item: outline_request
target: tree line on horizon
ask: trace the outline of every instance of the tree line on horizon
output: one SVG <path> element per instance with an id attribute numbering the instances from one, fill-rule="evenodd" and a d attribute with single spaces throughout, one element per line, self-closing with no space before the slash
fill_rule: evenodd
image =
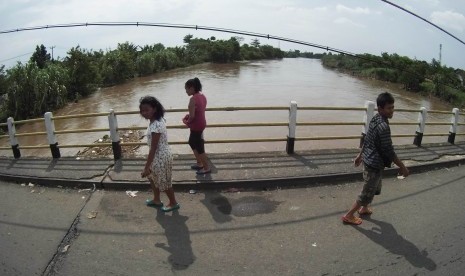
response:
<path id="1" fill-rule="evenodd" d="M 354 75 L 402 84 L 406 90 L 435 96 L 461 107 L 465 104 L 465 89 L 463 83 L 465 71 L 444 66 L 434 59 L 429 63 L 397 55 L 384 53 L 380 56 L 365 54 L 354 57 L 342 54 L 303 52 L 292 50 L 285 52 L 278 48 L 268 45 L 261 45 L 258 39 L 253 39 L 250 44 L 243 43 L 243 37 L 232 37 L 227 40 L 217 40 L 214 36 L 207 39 L 193 37 L 193 35 L 188 35 L 183 38 L 184 46 L 166 47 L 160 43 L 151 45 L 139 46 L 129 42 L 119 43 L 114 50 L 88 50 L 77 46 L 70 49 L 65 57 L 53 60 L 44 45 L 37 46 L 28 63 L 19 63 L 8 69 L 0 65 L 0 122 L 4 122 L 9 115 L 18 120 L 42 116 L 44 112 L 57 110 L 72 101 L 76 101 L 93 93 L 97 88 L 115 85 L 136 77 L 145 76 L 164 71 L 188 66 L 205 62 L 226 63 L 244 60 L 295 58 L 299 57 L 321 59 L 324 66 L 335 69 L 341 69 Z"/>
<path id="2" fill-rule="evenodd" d="M 322 56 L 322 64 L 327 67 L 333 69 L 339 69 L 356 76 L 369 78 L 401 84 L 405 90 L 426 95 L 433 95 L 458 107 L 463 107 L 465 104 L 465 88 L 464 84 L 465 76 L 465 71 L 461 69 L 456 69 L 451 67 L 443 66 L 435 59 L 429 62 L 413 59 L 395 54 L 382 53 L 380 56 L 368 54 L 363 54 L 355 56 L 340 54 L 335 55 L 331 54 Z"/>
<path id="3" fill-rule="evenodd" d="M 258 39 L 253 39 L 250 44 L 244 43 L 242 37 L 232 37 L 227 40 L 217 40 L 214 36 L 207 39 L 193 37 L 193 35 L 186 35 L 183 40 L 184 46 L 166 47 L 160 43 L 149 45 L 139 46 L 129 42 L 119 43 L 115 50 L 97 51 L 84 49 L 79 46 L 71 48 L 65 57 L 53 60 L 44 45 L 37 46 L 29 61 L 23 64 L 19 62 L 11 68 L 5 70 L 5 66 L 0 66 L 0 122 L 5 122 L 7 117 L 11 116 L 18 120 L 41 116 L 47 111 L 52 111 L 62 107 L 69 102 L 76 101 L 93 93 L 97 88 L 116 85 L 137 77 L 150 75 L 156 73 L 206 62 L 221 63 L 228 63 L 243 60 L 276 59 L 282 59 L 285 53 L 278 48 L 268 45 L 262 45 Z"/>

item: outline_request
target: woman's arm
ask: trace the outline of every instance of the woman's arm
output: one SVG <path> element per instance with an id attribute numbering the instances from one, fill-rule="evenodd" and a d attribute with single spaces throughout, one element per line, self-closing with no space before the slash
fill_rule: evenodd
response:
<path id="1" fill-rule="evenodd" d="M 158 133 L 152 132 L 152 139 L 150 149 L 145 166 L 143 171 L 141 175 L 143 177 L 147 177 L 151 172 L 151 165 L 153 161 L 158 145 L 160 139 L 161 133 Z"/>
<path id="2" fill-rule="evenodd" d="M 190 123 L 194 120 L 195 116 L 195 102 L 193 97 L 191 97 L 189 103 L 188 107 L 189 113 L 188 123 Z"/>

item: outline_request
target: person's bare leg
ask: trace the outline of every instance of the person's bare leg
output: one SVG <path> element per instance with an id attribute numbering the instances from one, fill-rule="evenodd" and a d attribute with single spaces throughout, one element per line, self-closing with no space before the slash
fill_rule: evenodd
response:
<path id="1" fill-rule="evenodd" d="M 196 159 L 197 165 L 200 167 L 204 166 L 203 165 L 200 155 L 197 150 L 194 149 L 193 152 Z"/>
<path id="2" fill-rule="evenodd" d="M 177 204 L 175 197 L 173 188 L 170 188 L 166 190 L 165 191 L 166 194 L 169 199 L 169 204 L 165 206 L 168 208 L 173 206 Z"/>
<path id="3" fill-rule="evenodd" d="M 349 220 L 359 219 L 354 216 L 355 212 L 360 209 L 361 205 L 358 201 L 355 201 L 351 208 L 351 209 L 343 216 Z"/>
<path id="4" fill-rule="evenodd" d="M 207 153 L 201 153 L 203 154 L 199 154 L 199 158 L 203 167 L 203 171 L 208 171 L 210 170 L 208 158 L 206 154 Z"/>
<path id="5" fill-rule="evenodd" d="M 367 215 L 372 214 L 373 211 L 372 208 L 371 209 L 368 205 L 366 206 L 361 206 L 360 210 L 359 208 L 359 213 L 362 214 Z"/>
<path id="6" fill-rule="evenodd" d="M 152 179 L 149 178 L 149 180 L 153 193 L 153 202 L 157 204 L 159 204 L 161 203 L 160 194 L 160 190 L 157 188 L 156 188 L 154 183 Z"/>

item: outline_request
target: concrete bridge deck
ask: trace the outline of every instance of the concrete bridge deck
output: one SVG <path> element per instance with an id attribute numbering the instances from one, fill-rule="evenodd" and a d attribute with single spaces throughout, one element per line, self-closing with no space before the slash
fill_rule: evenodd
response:
<path id="1" fill-rule="evenodd" d="M 175 189 L 262 188 L 293 186 L 304 186 L 322 183 L 336 183 L 340 181 L 360 180 L 362 176 L 361 169 L 353 167 L 352 160 L 359 151 L 354 149 L 337 149 L 333 150 L 317 150 L 305 151 L 290 155 L 283 152 L 246 153 L 228 154 L 211 154 L 212 173 L 204 176 L 198 176 L 190 168 L 194 158 L 190 155 L 183 155 L 175 156 L 173 172 L 173 182 Z M 136 190 L 149 188 L 148 182 L 139 176 L 145 161 L 142 157 L 134 159 L 124 159 L 117 161 L 110 159 L 63 158 L 59 159 L 31 158 L 23 158 L 19 159 L 5 158 L 0 158 L 0 179 L 25 183 L 31 182 L 36 184 L 60 186 L 70 186 L 80 188 L 88 188 L 94 186 L 98 189 L 129 189 Z M 405 161 L 413 173 L 440 168 L 454 166 L 465 163 L 465 142 L 454 144 L 426 144 L 421 147 L 411 146 L 397 146 L 396 150 L 400 158 Z M 397 170 L 393 168 L 386 171 L 387 176 L 396 174 Z"/>

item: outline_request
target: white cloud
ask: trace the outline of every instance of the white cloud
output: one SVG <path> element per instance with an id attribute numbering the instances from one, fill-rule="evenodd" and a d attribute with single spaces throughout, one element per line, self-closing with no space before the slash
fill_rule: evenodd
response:
<path id="1" fill-rule="evenodd" d="M 339 4 L 336 6 L 336 10 L 341 13 L 346 13 L 354 15 L 361 14 L 370 14 L 371 12 L 369 8 L 362 8 L 360 7 L 352 8 L 344 6 L 344 5 Z"/>
<path id="2" fill-rule="evenodd" d="M 440 4 L 440 0 L 416 0 L 414 1 L 420 3 L 424 5 L 425 3 L 431 6 L 438 6 Z"/>
<path id="3" fill-rule="evenodd" d="M 334 20 L 334 23 L 344 25 L 350 25 L 361 28 L 365 28 L 366 26 L 362 24 L 358 23 L 355 22 L 349 19 L 344 17 L 341 17 Z"/>
<path id="4" fill-rule="evenodd" d="M 135 0 L 131 1 L 113 0 L 0 0 L 0 24 L 2 30 L 33 26 L 62 23 L 113 21 L 167 23 L 212 26 L 274 35 L 328 46 L 357 53 L 362 52 L 378 53 L 385 52 L 413 55 L 428 60 L 437 55 L 437 46 L 440 42 L 458 57 L 463 50 L 463 46 L 455 42 L 448 46 L 440 30 L 428 29 L 428 25 L 398 10 L 383 4 L 379 1 L 304 0 L 237 0 L 233 1 L 203 0 Z M 150 44 L 160 42 L 167 46 L 182 45 L 182 39 L 187 34 L 205 38 L 213 35 L 218 39 L 229 39 L 233 34 L 198 30 L 145 27 L 80 27 L 76 28 L 40 30 L 0 35 L 0 45 L 8 45 L 0 50 L 0 61 L 33 51 L 36 45 L 55 46 L 55 55 L 65 56 L 68 49 L 79 44 L 83 48 L 104 49 L 115 48 L 118 42 L 130 41 L 138 45 Z M 435 11 L 454 11 L 433 14 L 437 24 L 460 35 L 465 31 L 462 14 L 465 15 L 465 6 L 455 0 L 394 0 L 405 4 L 408 9 L 428 17 Z M 320 50 L 289 43 L 260 39 L 263 44 L 267 43 L 287 49 L 297 49 L 316 52 Z M 452 58 L 452 62 L 465 68 L 465 59 Z M 413 49 L 411 44 L 420 42 L 427 46 Z M 414 22 L 423 28 L 405 28 Z M 252 37 L 244 36 L 244 43 L 250 43 Z M 392 43 L 392 41 L 402 41 L 405 43 Z M 447 56 L 443 59 L 447 64 Z M 28 60 L 27 54 L 23 60 Z M 14 58 L 8 66 L 14 63 Z"/>
<path id="5" fill-rule="evenodd" d="M 465 17 L 463 14 L 452 11 L 446 11 L 442 12 L 436 11 L 431 14 L 431 16 L 432 22 L 443 27 L 449 28 L 462 32 L 465 30 Z"/>

